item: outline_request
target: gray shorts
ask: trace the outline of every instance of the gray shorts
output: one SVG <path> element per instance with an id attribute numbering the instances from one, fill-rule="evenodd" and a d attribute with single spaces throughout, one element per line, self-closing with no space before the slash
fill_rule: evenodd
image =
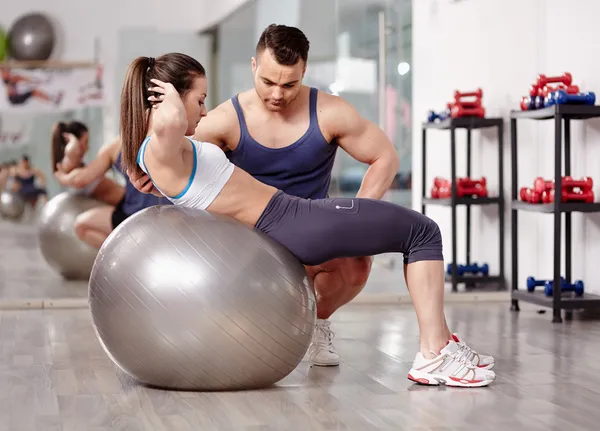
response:
<path id="1" fill-rule="evenodd" d="M 304 264 L 311 266 L 318 265 L 335 258 L 369 256 L 395 252 L 404 254 L 404 262 L 408 264 L 419 261 L 443 260 L 442 239 L 438 225 L 432 220 L 419 212 L 385 201 L 371 199 L 351 198 L 303 199 L 278 191 L 273 197 L 257 222 L 255 227 L 283 245 Z"/>

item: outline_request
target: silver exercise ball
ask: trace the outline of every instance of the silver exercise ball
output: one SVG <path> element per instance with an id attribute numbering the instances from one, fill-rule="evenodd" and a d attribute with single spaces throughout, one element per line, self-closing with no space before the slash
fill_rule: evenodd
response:
<path id="1" fill-rule="evenodd" d="M 12 26 L 9 31 L 7 39 L 7 46 L 9 55 L 14 59 L 20 61 L 41 61 L 46 60 L 51 56 L 55 43 L 55 32 L 52 24 L 46 16 L 40 13 L 30 13 L 19 18 Z"/>
<path id="2" fill-rule="evenodd" d="M 2 191 L 0 194 L 0 215 L 4 218 L 15 220 L 20 220 L 24 213 L 26 205 L 24 199 L 17 193 L 9 191 Z"/>
<path id="3" fill-rule="evenodd" d="M 101 247 L 90 277 L 89 298 L 93 325 L 100 342 L 107 354 L 118 367 L 141 383 L 166 389 L 207 391 L 250 389 L 270 386 L 291 373 L 304 357 L 313 335 L 316 316 L 316 301 L 312 283 L 307 277 L 304 266 L 286 249 L 265 235 L 229 218 L 212 215 L 204 211 L 165 205 L 147 208 L 133 215 L 115 229 Z"/>
<path id="4" fill-rule="evenodd" d="M 77 216 L 90 209 L 106 205 L 102 202 L 85 196 L 69 192 L 63 192 L 47 202 L 40 215 L 38 236 L 41 253 L 48 264 L 66 279 L 71 280 L 88 280 L 98 250 L 81 241 L 74 232 L 74 226 Z"/>

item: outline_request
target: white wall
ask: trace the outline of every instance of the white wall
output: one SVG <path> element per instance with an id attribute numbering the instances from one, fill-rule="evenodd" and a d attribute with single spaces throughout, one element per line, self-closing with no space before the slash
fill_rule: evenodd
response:
<path id="1" fill-rule="evenodd" d="M 450 99 L 455 89 L 466 91 L 479 87 L 484 90 L 484 103 L 489 116 L 505 117 L 505 197 L 510 200 L 510 143 L 508 113 L 512 109 L 519 109 L 519 102 L 539 73 L 553 75 L 569 71 L 583 91 L 594 91 L 600 96 L 599 60 L 594 56 L 600 35 L 597 19 L 600 14 L 600 3 L 595 0 L 568 2 L 561 0 L 489 0 L 452 2 L 444 0 L 421 0 L 413 2 L 413 96 L 414 104 L 413 179 L 414 183 L 413 206 L 420 209 L 421 171 L 421 134 L 417 132 L 429 109 L 441 110 Z M 547 279 L 553 276 L 553 219 L 551 215 L 519 212 L 519 289 L 528 275 Z M 519 120 L 518 125 L 519 187 L 532 186 L 535 176 L 553 177 L 554 156 L 553 124 L 551 120 L 540 122 Z M 573 278 L 585 280 L 587 291 L 600 293 L 600 275 L 594 270 L 600 255 L 600 216 L 573 214 Z M 600 146 L 596 145 L 600 137 L 600 120 L 588 120 L 584 122 L 572 122 L 572 176 L 577 177 L 587 175 L 596 179 L 595 194 L 600 193 Z M 497 267 L 497 211 L 491 207 L 483 212 L 481 208 L 474 209 L 472 258 L 476 261 L 488 261 L 492 269 Z M 497 157 L 494 134 L 473 132 L 473 176 L 486 175 L 492 190 L 497 190 Z M 431 187 L 434 175 L 450 177 L 449 131 L 429 131 L 428 137 L 427 190 Z M 429 207 L 426 212 L 439 223 L 443 233 L 447 262 L 451 260 L 450 209 Z M 466 175 L 465 133 L 459 133 L 457 174 Z M 506 275 L 510 284 L 510 206 L 507 201 L 506 215 Z M 464 217 L 459 210 L 459 263 L 464 262 Z"/>

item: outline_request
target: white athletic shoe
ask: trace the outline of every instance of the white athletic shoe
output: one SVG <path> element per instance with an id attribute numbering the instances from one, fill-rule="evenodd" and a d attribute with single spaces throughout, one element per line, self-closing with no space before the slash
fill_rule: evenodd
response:
<path id="1" fill-rule="evenodd" d="M 474 366 L 467 358 L 468 352 L 457 343 L 453 341 L 449 341 L 447 345 L 442 349 L 439 355 L 430 360 L 426 359 L 421 352 L 418 352 L 413 363 L 413 366 L 409 372 L 408 378 L 413 381 L 425 385 L 438 385 L 443 382 L 446 386 L 467 387 L 478 387 L 487 386 L 495 380 L 495 374 L 492 370 L 487 370 Z"/>
<path id="2" fill-rule="evenodd" d="M 475 351 L 465 344 L 465 342 L 459 338 L 457 334 L 452 334 L 453 339 L 459 346 L 462 349 L 466 352 L 467 357 L 473 364 L 479 368 L 491 370 L 495 365 L 495 360 L 492 356 L 480 354 Z"/>
<path id="3" fill-rule="evenodd" d="M 309 359 L 314 365 L 321 366 L 338 366 L 340 357 L 335 348 L 332 341 L 335 335 L 330 328 L 330 321 L 323 319 L 317 319 L 317 321 L 311 344 L 308 350 Z"/>

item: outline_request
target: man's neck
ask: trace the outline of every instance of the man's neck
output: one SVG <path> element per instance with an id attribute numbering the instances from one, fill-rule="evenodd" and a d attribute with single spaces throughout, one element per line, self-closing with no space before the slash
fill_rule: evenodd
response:
<path id="1" fill-rule="evenodd" d="M 254 103 L 265 113 L 274 118 L 282 119 L 286 119 L 295 114 L 300 104 L 301 105 L 303 100 L 304 92 L 308 90 L 307 86 L 303 85 L 300 91 L 296 97 L 286 108 L 280 111 L 273 111 L 268 109 L 265 105 L 260 97 L 256 91 L 252 92 L 253 103 Z"/>

